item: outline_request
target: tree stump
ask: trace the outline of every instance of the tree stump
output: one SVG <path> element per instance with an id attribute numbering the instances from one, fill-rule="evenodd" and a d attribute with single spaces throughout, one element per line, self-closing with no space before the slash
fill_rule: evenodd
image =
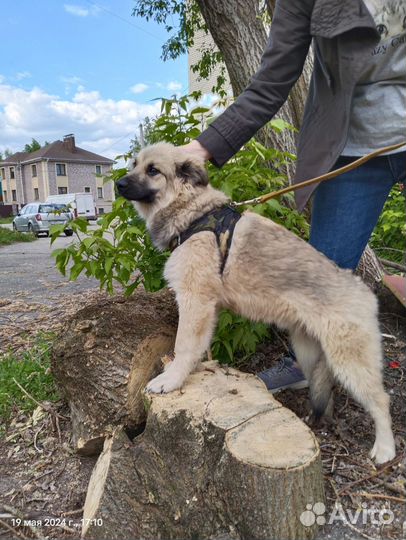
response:
<path id="1" fill-rule="evenodd" d="M 107 438 L 90 480 L 84 511 L 83 537 L 91 539 L 209 539 L 306 539 L 314 537 L 316 525 L 307 526 L 299 520 L 307 505 L 324 501 L 323 481 L 319 447 L 313 432 L 290 411 L 279 404 L 255 376 L 220 367 L 214 362 L 204 362 L 202 370 L 191 375 L 182 390 L 165 395 L 147 395 L 148 416 L 145 431 L 131 441 L 123 430 L 118 428 Z"/>
<path id="2" fill-rule="evenodd" d="M 68 321 L 53 350 L 52 371 L 64 397 L 70 404 L 74 446 L 81 455 L 100 454 L 106 434 L 111 433 L 116 425 L 124 425 L 128 430 L 137 429 L 145 420 L 146 416 L 142 392 L 147 382 L 161 370 L 161 357 L 173 351 L 177 322 L 177 309 L 173 295 L 167 290 L 151 294 L 139 289 L 131 298 L 120 297 L 106 298 L 84 308 Z"/>

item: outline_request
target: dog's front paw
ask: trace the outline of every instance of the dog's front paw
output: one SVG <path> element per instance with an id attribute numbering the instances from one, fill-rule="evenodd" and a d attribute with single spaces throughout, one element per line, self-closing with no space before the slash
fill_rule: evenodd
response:
<path id="1" fill-rule="evenodd" d="M 161 374 L 156 377 L 149 382 L 146 387 L 146 391 L 152 393 L 167 393 L 180 388 L 185 380 L 174 370 L 169 368 Z"/>

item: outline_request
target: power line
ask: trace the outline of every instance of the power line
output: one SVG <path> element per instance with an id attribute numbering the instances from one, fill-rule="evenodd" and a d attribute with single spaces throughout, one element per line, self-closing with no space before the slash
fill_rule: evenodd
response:
<path id="1" fill-rule="evenodd" d="M 106 8 L 95 3 L 90 0 L 85 0 L 88 4 L 113 16 L 120 20 L 152 37 L 158 40 L 162 43 L 162 39 L 155 35 L 150 32 L 119 15 Z"/>
<path id="2" fill-rule="evenodd" d="M 135 134 L 135 132 L 136 131 L 132 130 L 130 132 L 123 136 L 113 141 L 108 147 L 101 151 L 101 153 L 107 152 L 109 150 L 115 146 L 116 144 L 130 136 Z"/>

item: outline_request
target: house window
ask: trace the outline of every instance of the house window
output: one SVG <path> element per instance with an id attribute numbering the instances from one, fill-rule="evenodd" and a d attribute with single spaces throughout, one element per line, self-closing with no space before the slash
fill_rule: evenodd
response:
<path id="1" fill-rule="evenodd" d="M 6 177 L 5 174 L 5 168 L 1 168 L 1 176 L 4 181 Z"/>
<path id="2" fill-rule="evenodd" d="M 39 200 L 39 190 L 38 188 L 34 188 L 34 200 Z"/>
<path id="3" fill-rule="evenodd" d="M 12 201 L 15 202 L 17 201 L 17 197 L 16 190 L 12 190 Z"/>
<path id="4" fill-rule="evenodd" d="M 57 176 L 66 176 L 66 164 L 56 163 L 56 172 Z"/>
<path id="5" fill-rule="evenodd" d="M 15 172 L 14 167 L 10 167 L 9 169 L 10 173 L 10 179 L 14 179 L 15 177 Z"/>
<path id="6" fill-rule="evenodd" d="M 5 189 L 3 192 L 4 200 L 4 202 L 8 202 L 7 196 L 7 192 Z"/>
<path id="7" fill-rule="evenodd" d="M 33 164 L 32 167 L 32 177 L 37 177 L 37 169 L 36 164 Z"/>
<path id="8" fill-rule="evenodd" d="M 102 174 L 102 170 L 100 165 L 96 165 L 95 167 L 96 173 L 96 175 L 100 175 Z"/>
<path id="9" fill-rule="evenodd" d="M 58 187 L 58 194 L 67 194 L 67 187 Z"/>
<path id="10" fill-rule="evenodd" d="M 98 198 L 103 198 L 103 188 L 99 187 L 97 189 Z"/>
<path id="11" fill-rule="evenodd" d="M 105 213 L 104 208 L 98 208 L 98 212 L 100 215 Z"/>
<path id="12" fill-rule="evenodd" d="M 84 190 L 85 193 L 91 193 L 91 188 L 89 187 L 85 187 Z"/>

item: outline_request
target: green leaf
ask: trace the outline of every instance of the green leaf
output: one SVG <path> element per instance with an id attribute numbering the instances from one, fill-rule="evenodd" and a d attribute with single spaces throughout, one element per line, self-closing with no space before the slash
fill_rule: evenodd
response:
<path id="1" fill-rule="evenodd" d="M 276 211 L 280 212 L 282 209 L 282 207 L 280 203 L 277 199 L 269 199 L 266 204 L 271 208 Z"/>
<path id="2" fill-rule="evenodd" d="M 269 123 L 272 129 L 273 129 L 278 132 L 280 132 L 286 129 L 293 130 L 295 129 L 292 125 L 280 118 L 278 118 L 270 121 Z"/>
<path id="3" fill-rule="evenodd" d="M 85 267 L 85 263 L 82 261 L 76 263 L 71 267 L 69 279 L 72 281 L 75 281 L 78 277 L 84 268 Z"/>
<path id="4" fill-rule="evenodd" d="M 114 258 L 112 257 L 108 257 L 105 262 L 104 267 L 107 274 L 109 274 L 113 265 L 114 261 Z"/>
<path id="5" fill-rule="evenodd" d="M 229 357 L 230 362 L 233 362 L 234 358 L 234 354 L 231 345 L 227 342 L 223 342 L 223 344 L 226 350 Z"/>

